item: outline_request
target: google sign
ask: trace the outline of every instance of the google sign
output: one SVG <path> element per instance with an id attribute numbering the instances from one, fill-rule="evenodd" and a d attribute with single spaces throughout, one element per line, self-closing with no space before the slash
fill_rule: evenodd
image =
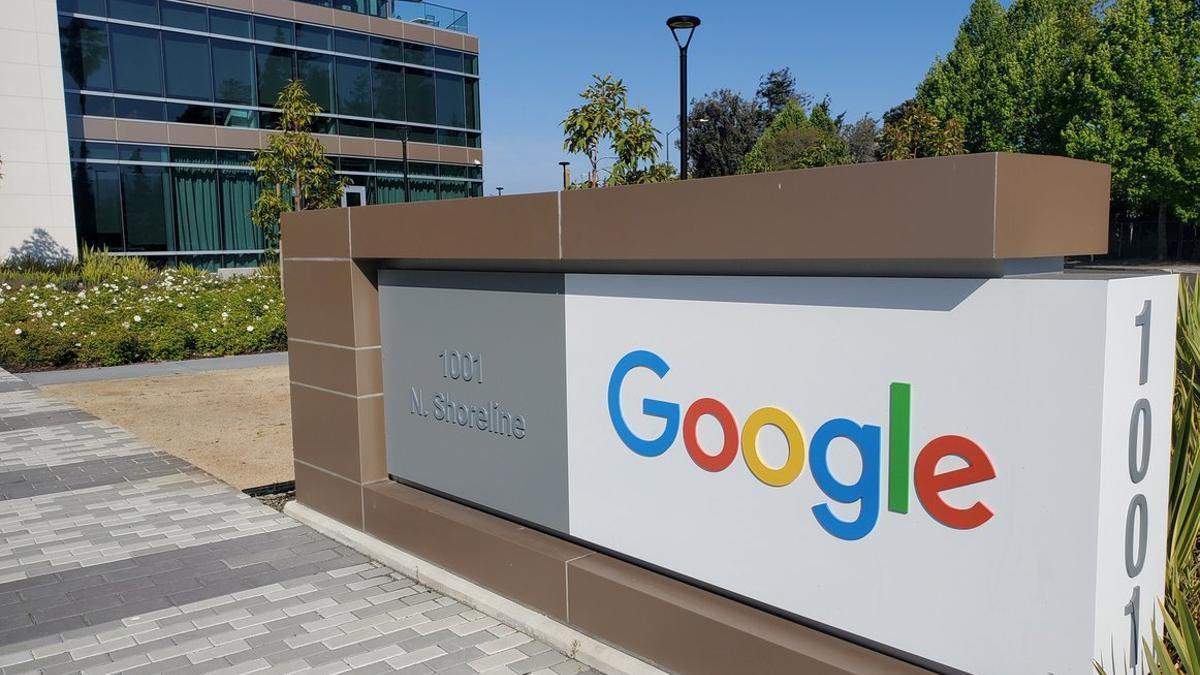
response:
<path id="1" fill-rule="evenodd" d="M 807 459 L 804 430 L 788 411 L 772 406 L 760 407 L 748 415 L 739 434 L 737 421 L 728 407 L 718 399 L 706 397 L 695 400 L 684 413 L 682 431 L 686 452 L 698 468 L 711 472 L 721 472 L 733 465 L 740 447 L 747 469 L 765 485 L 778 488 L 789 486 L 802 474 Z M 861 540 L 877 526 L 882 499 L 880 426 L 861 424 L 846 418 L 835 418 L 820 424 L 806 449 L 814 482 L 827 497 L 837 502 L 860 505 L 858 517 L 849 521 L 838 518 L 825 503 L 811 507 L 816 520 L 829 534 L 844 540 Z M 974 529 L 992 519 L 993 511 L 979 500 L 966 508 L 954 507 L 941 498 L 941 492 L 994 479 L 997 474 L 986 452 L 968 437 L 945 434 L 929 441 L 918 454 L 912 478 L 917 495 L 928 514 L 945 526 L 958 529 Z M 655 438 L 643 439 L 631 430 L 620 409 L 621 389 L 627 374 L 635 368 L 645 368 L 661 378 L 667 375 L 671 366 L 657 354 L 648 350 L 633 350 L 621 358 L 614 367 L 607 388 L 608 412 L 617 435 L 630 450 L 644 457 L 656 457 L 668 451 L 676 442 L 680 429 L 680 404 L 649 398 L 643 400 L 642 413 L 665 420 L 664 431 Z M 894 513 L 909 512 L 909 446 L 911 384 L 896 382 L 890 388 L 888 467 L 888 509 Z M 862 469 L 857 482 L 841 483 L 829 469 L 828 455 L 831 442 L 840 438 L 851 442 L 859 453 Z M 758 449 L 758 432 L 768 425 L 777 428 L 788 441 L 788 457 L 782 466 L 772 467 L 763 460 Z M 700 446 L 696 427 L 703 416 L 714 418 L 723 432 L 723 445 L 714 455 Z M 941 473 L 936 472 L 942 459 L 954 456 L 966 462 L 965 467 Z"/>

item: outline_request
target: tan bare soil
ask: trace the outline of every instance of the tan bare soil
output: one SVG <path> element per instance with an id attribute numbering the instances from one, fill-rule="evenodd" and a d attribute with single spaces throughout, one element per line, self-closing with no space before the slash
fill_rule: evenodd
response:
<path id="1" fill-rule="evenodd" d="M 142 441 L 176 455 L 240 489 L 293 480 L 289 390 L 287 365 L 191 374 L 45 386 L 42 390 L 122 427 L 137 435 Z"/>

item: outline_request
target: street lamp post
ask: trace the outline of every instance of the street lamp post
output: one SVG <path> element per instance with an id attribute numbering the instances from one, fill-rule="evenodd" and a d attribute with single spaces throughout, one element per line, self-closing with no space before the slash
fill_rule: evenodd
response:
<path id="1" fill-rule="evenodd" d="M 410 174 L 408 145 L 410 128 L 406 126 L 403 129 L 403 159 L 404 181 L 404 187 L 405 203 L 411 202 L 411 197 Z"/>
<path id="2" fill-rule="evenodd" d="M 570 181 L 570 175 L 569 168 L 570 162 L 565 160 L 558 163 L 562 168 L 563 191 L 569 189 Z"/>
<path id="3" fill-rule="evenodd" d="M 664 146 L 666 149 L 667 157 L 668 164 L 670 160 L 669 141 L 670 134 L 680 129 L 680 126 L 677 125 L 666 133 Z M 702 117 L 694 121 L 699 124 L 706 124 L 710 119 Z M 681 156 L 681 164 L 686 158 Z"/>
<path id="4" fill-rule="evenodd" d="M 695 30 L 700 25 L 701 21 L 697 16 L 680 15 L 669 18 L 666 23 L 672 33 L 680 52 L 680 111 L 679 120 L 681 159 L 680 176 L 681 180 L 687 180 L 687 151 L 688 147 L 687 112 L 687 50 Z M 680 31 L 686 31 L 685 38 L 681 40 Z"/>
<path id="5" fill-rule="evenodd" d="M 502 195 L 504 188 L 502 187 L 496 187 L 497 195 L 498 196 L 502 196 Z"/>

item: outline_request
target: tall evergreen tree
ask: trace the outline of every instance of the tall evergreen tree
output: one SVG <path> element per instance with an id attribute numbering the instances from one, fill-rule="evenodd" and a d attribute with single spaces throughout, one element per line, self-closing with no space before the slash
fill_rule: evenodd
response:
<path id="1" fill-rule="evenodd" d="M 1106 162 L 1112 166 L 1114 193 L 1136 209 L 1157 214 L 1157 255 L 1161 260 L 1167 253 L 1166 224 L 1171 213 L 1184 220 L 1200 217 L 1200 12 L 1194 0 L 1117 0 L 1105 10 L 1098 44 L 1087 60 L 1087 70 L 1072 83 L 1081 93 L 1082 107 L 1066 126 L 1066 149 L 1071 155 Z"/>
<path id="2" fill-rule="evenodd" d="M 812 115 L 808 115 L 796 100 L 788 102 L 758 139 L 741 164 L 738 173 L 753 173 L 846 164 L 850 162 L 849 150 L 846 142 L 839 133 L 837 122 L 830 113 L 828 100 L 813 107 Z"/>
<path id="3" fill-rule="evenodd" d="M 729 89 L 721 89 L 710 93 L 692 103 L 688 121 L 689 137 L 688 158 L 691 174 L 698 178 L 736 174 L 743 158 L 754 144 L 761 130 L 762 109 L 758 103 L 747 99 Z"/>

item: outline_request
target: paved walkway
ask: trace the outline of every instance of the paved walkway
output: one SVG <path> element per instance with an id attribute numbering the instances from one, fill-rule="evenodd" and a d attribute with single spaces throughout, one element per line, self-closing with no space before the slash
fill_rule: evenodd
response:
<path id="1" fill-rule="evenodd" d="M 39 394 L 20 379 L 0 370 L 0 670 L 4 673 L 223 672 L 393 672 L 420 674 L 534 673 L 548 675 L 591 672 L 545 645 L 450 598 L 430 590 L 238 492 L 179 459 L 143 445 L 122 429 Z"/>
<path id="2" fill-rule="evenodd" d="M 22 373 L 20 378 L 35 386 L 169 375 L 270 366 L 287 365 L 287 352 L 268 353 L 197 359 L 169 362 L 142 363 L 102 368 L 83 368 Z"/>

